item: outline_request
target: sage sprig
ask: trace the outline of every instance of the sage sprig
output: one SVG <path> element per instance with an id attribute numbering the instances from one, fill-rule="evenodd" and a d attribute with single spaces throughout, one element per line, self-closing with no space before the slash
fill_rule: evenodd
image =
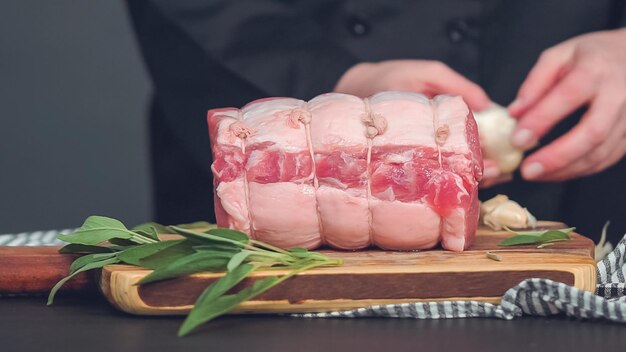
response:
<path id="1" fill-rule="evenodd" d="M 569 232 L 570 234 L 576 228 L 572 227 L 571 228 L 557 229 L 553 229 L 538 231 L 528 231 L 518 232 L 505 228 L 509 232 L 513 234 L 514 236 L 505 239 L 498 244 L 501 246 L 530 245 L 531 244 L 544 244 L 570 240 Z"/>
<path id="2" fill-rule="evenodd" d="M 342 260 L 332 259 L 318 252 L 312 252 L 302 248 L 283 249 L 249 238 L 245 233 L 230 229 L 218 228 L 214 225 L 204 222 L 171 226 L 166 226 L 155 223 L 142 224 L 129 229 L 118 220 L 100 216 L 91 216 L 85 220 L 83 226 L 71 234 L 58 235 L 58 238 L 69 243 L 60 250 L 61 253 L 84 254 L 71 264 L 68 276 L 57 283 L 49 294 L 48 305 L 52 304 L 54 297 L 63 284 L 78 273 L 103 267 L 110 264 L 122 263 L 149 268 L 154 270 L 137 283 L 141 285 L 203 272 L 225 272 L 224 276 L 207 287 L 197 300 L 192 310 L 178 332 L 179 336 L 184 336 L 203 324 L 231 310 L 240 304 L 261 294 L 298 273 L 320 266 L 342 265 Z M 235 293 L 228 292 L 235 286 L 257 270 L 275 268 L 291 270 L 287 274 L 280 276 L 268 276 L 254 281 L 251 285 Z M 181 235 L 182 239 L 160 240 L 159 235 L 164 233 Z"/>

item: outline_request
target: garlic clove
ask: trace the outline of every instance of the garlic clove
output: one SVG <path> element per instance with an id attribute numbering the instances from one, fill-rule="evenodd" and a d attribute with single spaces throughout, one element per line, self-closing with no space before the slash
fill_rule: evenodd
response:
<path id="1" fill-rule="evenodd" d="M 500 105 L 494 103 L 488 109 L 478 112 L 474 112 L 474 116 L 478 126 L 480 141 L 484 154 L 484 158 L 496 161 L 502 173 L 510 173 L 516 170 L 520 164 L 523 158 L 523 151 L 513 147 L 510 142 L 510 138 L 516 125 L 516 120 L 508 114 L 508 110 Z"/>
<path id="2" fill-rule="evenodd" d="M 480 209 L 480 215 L 482 223 L 495 230 L 501 230 L 505 227 L 515 229 L 519 229 L 531 227 L 536 227 L 537 221 L 535 217 L 525 208 L 524 208 L 518 203 L 510 199 L 505 195 L 498 195 L 482 203 Z"/>
<path id="3" fill-rule="evenodd" d="M 491 227 L 499 230 L 505 226 L 511 228 L 525 228 L 528 220 L 527 213 L 518 203 L 511 201 L 506 201 L 508 202 L 501 203 L 489 213 L 484 216 L 484 223 Z"/>
<path id="4" fill-rule="evenodd" d="M 509 200 L 508 196 L 499 194 L 492 198 L 486 201 L 481 203 L 481 213 L 489 213 L 495 209 L 499 204 L 509 201 Z"/>
<path id="5" fill-rule="evenodd" d="M 527 222 L 526 227 L 535 228 L 537 227 L 537 221 L 536 217 L 531 214 L 528 210 L 527 208 L 524 208 L 527 218 Z"/>

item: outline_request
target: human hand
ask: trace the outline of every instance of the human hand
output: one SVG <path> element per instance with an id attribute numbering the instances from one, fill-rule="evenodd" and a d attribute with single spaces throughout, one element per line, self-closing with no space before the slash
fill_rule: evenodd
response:
<path id="1" fill-rule="evenodd" d="M 511 140 L 513 145 L 526 149 L 531 148 L 561 120 L 583 105 L 588 105 L 588 109 L 577 125 L 561 137 L 526 158 L 521 169 L 523 177 L 530 180 L 552 181 L 565 180 L 597 173 L 618 162 L 626 153 L 626 29 L 596 32 L 576 37 L 559 44 L 544 51 L 520 88 L 517 98 L 508 108 L 510 113 L 520 119 Z"/>
<path id="2" fill-rule="evenodd" d="M 479 188 L 488 188 L 499 184 L 508 182 L 513 179 L 513 174 L 511 173 L 502 172 L 499 167 L 497 162 L 495 160 L 485 159 L 483 161 L 484 167 L 483 176 L 479 184 Z"/>
<path id="3" fill-rule="evenodd" d="M 387 91 L 391 90 L 419 92 L 428 96 L 433 96 L 439 94 L 454 94 L 462 96 L 473 111 L 480 111 L 489 107 L 491 103 L 490 99 L 480 86 L 472 82 L 453 70 L 442 62 L 423 60 L 390 60 L 377 63 L 360 63 L 352 67 L 343 74 L 334 89 L 335 92 L 345 93 L 362 97 L 366 97 L 381 91 Z"/>

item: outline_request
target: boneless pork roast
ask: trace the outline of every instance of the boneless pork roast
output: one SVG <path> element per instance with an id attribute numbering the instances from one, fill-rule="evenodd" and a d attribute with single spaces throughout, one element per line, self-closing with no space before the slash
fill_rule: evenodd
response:
<path id="1" fill-rule="evenodd" d="M 477 226 L 478 210 L 477 186 L 482 174 L 482 160 L 476 123 L 462 97 L 441 95 L 431 99 L 419 94 L 404 92 L 383 92 L 366 99 L 335 93 L 321 95 L 308 102 L 291 98 L 272 98 L 254 101 L 241 109 L 225 108 L 208 111 L 208 120 L 214 163 L 215 206 L 218 225 L 244 231 L 254 238 L 283 248 L 296 247 L 315 248 L 323 244 L 342 249 L 359 249 L 374 245 L 385 249 L 406 250 L 431 248 L 440 242 L 445 249 L 462 251 L 472 244 Z"/>

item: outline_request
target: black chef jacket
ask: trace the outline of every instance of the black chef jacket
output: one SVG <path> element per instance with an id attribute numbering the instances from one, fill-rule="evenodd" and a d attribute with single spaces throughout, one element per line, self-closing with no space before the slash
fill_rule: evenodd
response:
<path id="1" fill-rule="evenodd" d="M 421 59 L 440 60 L 483 87 L 495 102 L 506 105 L 515 97 L 518 88 L 543 49 L 583 33 L 620 27 L 626 23 L 626 0 L 449 0 L 415 1 L 248 0 L 128 1 L 132 19 L 154 86 L 150 117 L 152 168 L 157 220 L 164 223 L 179 223 L 203 219 L 214 220 L 212 192 L 211 157 L 205 116 L 208 109 L 229 106 L 239 107 L 252 100 L 269 96 L 289 96 L 306 99 L 331 90 L 341 75 L 351 66 L 359 62 L 395 59 Z M 626 158 L 620 164 L 598 175 L 561 183 L 534 183 L 523 181 L 517 173 L 513 182 L 481 191 L 482 200 L 501 192 L 507 194 L 534 212 L 538 218 L 564 221 L 579 228 L 581 232 L 597 238 L 603 223 L 609 219 L 613 222 L 611 237 L 619 238 L 626 230 Z M 558 126 L 544 141 L 549 142 L 575 124 L 578 116 L 573 116 Z"/>

